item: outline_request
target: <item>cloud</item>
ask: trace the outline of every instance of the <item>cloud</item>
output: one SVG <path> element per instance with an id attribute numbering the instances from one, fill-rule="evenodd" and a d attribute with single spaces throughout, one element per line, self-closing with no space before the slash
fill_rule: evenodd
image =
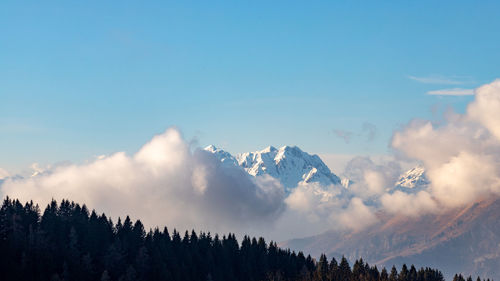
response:
<path id="1" fill-rule="evenodd" d="M 374 213 L 374 210 L 364 204 L 363 200 L 359 198 L 353 198 L 344 212 L 337 214 L 332 214 L 333 219 L 338 221 L 341 225 L 353 230 L 358 231 L 363 229 L 378 222 L 378 220 Z"/>
<path id="2" fill-rule="evenodd" d="M 451 112 L 445 116 L 445 123 L 439 126 L 433 124 L 429 121 L 421 120 L 415 120 L 411 122 L 403 129 L 395 133 L 392 139 L 392 146 L 408 157 L 422 162 L 426 168 L 428 177 L 431 183 L 428 192 L 430 197 L 443 207 L 456 207 L 487 196 L 500 194 L 500 79 L 477 89 L 475 99 L 467 108 L 465 115 Z M 408 208 L 412 204 L 404 206 Z"/>
<path id="3" fill-rule="evenodd" d="M 401 166 L 395 161 L 389 161 L 378 164 L 378 163 L 373 162 L 371 158 L 358 156 L 353 158 L 346 166 L 343 175 L 354 183 L 349 188 L 352 193 L 359 197 L 367 200 L 376 198 L 386 192 L 387 188 L 392 187 L 401 173 Z"/>
<path id="4" fill-rule="evenodd" d="M 473 120 L 479 122 L 500 140 L 500 79 L 492 83 L 483 86 L 477 89 L 477 94 L 475 99 L 468 107 L 467 112 L 467 116 Z"/>
<path id="5" fill-rule="evenodd" d="M 137 218 L 141 218 L 148 226 L 165 225 L 186 229 L 193 228 L 224 232 L 251 227 L 268 226 L 285 210 L 283 187 L 273 179 L 254 179 L 240 169 L 223 167 L 211 153 L 196 149 L 193 153 L 177 129 L 169 129 L 164 133 L 156 136 L 131 157 L 122 152 L 99 158 L 87 164 L 62 166 L 26 179 L 7 179 L 1 187 L 1 194 L 25 201 L 33 200 L 44 205 L 53 198 L 59 200 L 65 198 L 86 204 L 91 207 L 115 217 L 130 214 Z"/>
<path id="6" fill-rule="evenodd" d="M 311 221 L 316 221 L 329 216 L 332 212 L 332 210 L 337 210 L 342 209 L 343 202 L 341 196 L 341 190 L 339 186 L 331 186 L 325 187 L 321 186 L 317 183 L 300 183 L 287 198 L 286 202 L 289 208 L 306 214 Z"/>
<path id="7" fill-rule="evenodd" d="M 366 206 L 362 198 L 355 197 L 355 195 L 346 193 L 343 187 L 333 185 L 325 187 L 315 183 L 301 183 L 289 196 L 285 201 L 289 209 L 284 216 L 287 217 L 293 217 L 295 226 L 293 233 L 313 235 L 329 229 L 342 230 L 352 230 L 357 231 L 376 223 L 378 220 L 375 215 L 373 207 Z M 278 221 L 278 225 L 284 225 L 282 222 Z M 289 226 L 283 226 L 288 229 L 293 229 Z M 300 221 L 299 225 L 296 221 Z"/>
<path id="8" fill-rule="evenodd" d="M 344 175 L 354 183 L 347 189 L 340 186 L 322 186 L 317 183 L 301 183 L 286 197 L 282 186 L 277 180 L 268 176 L 251 177 L 240 167 L 221 164 L 211 153 L 198 149 L 192 149 L 177 129 L 169 129 L 164 133 L 154 137 L 132 156 L 122 152 L 100 157 L 81 165 L 70 164 L 50 166 L 44 169 L 33 167 L 39 173 L 29 178 L 6 178 L 0 188 L 0 194 L 46 204 L 53 198 L 59 200 L 65 198 L 86 204 L 115 218 L 129 214 L 142 219 L 148 226 L 163 225 L 185 229 L 193 228 L 221 232 L 251 233 L 281 239 L 315 234 L 332 228 L 358 231 L 377 222 L 377 212 L 410 216 L 434 213 L 457 207 L 488 196 L 500 196 L 500 79 L 476 89 L 474 100 L 469 104 L 465 113 L 446 112 L 443 123 L 437 124 L 427 120 L 413 120 L 392 135 L 391 146 L 397 156 L 424 165 L 430 184 L 424 188 L 407 192 L 393 187 L 402 171 L 402 164 L 392 158 L 385 158 L 375 162 L 369 157 L 354 157 L 345 166 Z M 367 122 L 362 128 L 369 139 L 375 137 L 377 127 Z M 340 135 L 349 139 L 354 133 Z M 0 178 L 7 173 L 0 169 Z"/>
<path id="9" fill-rule="evenodd" d="M 447 89 L 428 91 L 427 94 L 429 95 L 448 96 L 463 96 L 474 95 L 474 90 L 472 89 L 454 88 L 450 88 L 452 89 Z"/>
<path id="10" fill-rule="evenodd" d="M 223 165 L 209 152 L 199 149 L 191 150 L 189 142 L 185 141 L 178 129 L 172 128 L 152 138 L 133 155 L 120 152 L 109 155 L 101 155 L 83 164 L 50 165 L 42 168 L 36 163 L 32 165 L 33 176 L 25 178 L 9 178 L 1 184 L 0 194 L 25 201 L 33 200 L 43 206 L 53 200 L 70 199 L 87 205 L 114 218 L 130 215 L 135 218 L 141 218 L 146 225 L 152 227 L 165 225 L 182 229 L 200 229 L 218 232 L 252 233 L 256 235 L 268 235 L 279 240 L 293 238 L 297 235 L 310 235 L 336 227 L 340 229 L 358 229 L 367 222 L 359 217 L 371 218 L 367 212 L 372 210 L 352 195 L 345 194 L 345 189 L 340 186 L 322 186 L 317 183 L 300 183 L 286 198 L 283 187 L 277 180 L 267 175 L 253 177 L 238 166 Z M 385 178 L 374 171 L 367 172 L 366 176 L 374 193 L 379 192 Z M 349 218 L 357 220 L 354 225 Z M 380 183 L 373 180 L 380 179 Z"/>
<path id="11" fill-rule="evenodd" d="M 421 191 L 415 194 L 411 194 L 405 193 L 397 190 L 393 193 L 386 193 L 380 198 L 382 207 L 387 212 L 395 214 L 400 214 L 408 216 L 417 216 L 425 214 L 438 212 L 440 210 L 437 203 L 429 192 L 425 191 Z"/>
<path id="12" fill-rule="evenodd" d="M 1 168 L 0 169 L 0 180 L 1 180 L 10 176 L 10 174 L 5 170 Z"/>
<path id="13" fill-rule="evenodd" d="M 391 146 L 396 156 L 403 160 L 421 164 L 425 167 L 427 177 L 430 181 L 429 186 L 405 192 L 393 186 L 402 172 L 400 162 L 390 161 L 375 164 L 369 157 L 355 157 L 345 165 L 344 176 L 352 181 L 347 198 L 351 198 L 351 207 L 344 205 L 336 217 L 343 218 L 351 214 L 363 213 L 363 205 L 372 212 L 376 210 L 395 215 L 417 216 L 430 213 L 435 213 L 458 207 L 489 196 L 500 196 L 500 79 L 475 90 L 475 99 L 469 104 L 465 113 L 461 114 L 449 111 L 444 114 L 444 121 L 437 124 L 430 121 L 415 119 L 393 134 Z M 356 229 L 370 224 L 365 222 L 349 227 Z M 343 225 L 347 225 L 348 219 L 338 219 Z"/>
<path id="14" fill-rule="evenodd" d="M 333 132 L 337 137 L 343 139 L 345 143 L 350 143 L 352 136 L 353 138 L 354 133 L 349 131 L 344 130 L 334 129 Z"/>
<path id="15" fill-rule="evenodd" d="M 464 81 L 455 77 L 434 76 L 421 77 L 413 76 L 408 76 L 409 79 L 425 84 L 431 84 L 452 85 L 458 85 L 468 83 L 467 81 Z"/>
<path id="16" fill-rule="evenodd" d="M 363 131 L 366 135 L 367 141 L 372 141 L 375 139 L 377 132 L 377 126 L 374 124 L 368 122 L 364 122 L 366 123 L 363 123 L 362 128 Z"/>
<path id="17" fill-rule="evenodd" d="M 373 141 L 375 138 L 377 133 L 377 129 L 376 125 L 368 122 L 364 122 L 362 125 L 361 131 L 356 132 L 348 131 L 349 130 L 334 129 L 333 132 L 335 135 L 337 137 L 344 140 L 345 143 L 350 143 L 353 138 L 362 137 L 362 136 L 366 137 L 366 141 Z"/>

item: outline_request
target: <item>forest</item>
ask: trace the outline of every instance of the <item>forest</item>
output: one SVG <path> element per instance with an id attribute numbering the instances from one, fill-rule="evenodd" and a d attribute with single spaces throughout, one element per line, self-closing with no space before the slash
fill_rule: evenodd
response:
<path id="1" fill-rule="evenodd" d="M 234 233 L 221 236 L 207 232 L 186 231 L 183 235 L 175 229 L 170 232 L 167 228 L 146 230 L 140 219 L 134 222 L 127 216 L 123 221 L 119 218 L 116 223 L 104 214 L 98 214 L 84 206 L 64 199 L 60 204 L 53 200 L 41 213 L 40 207 L 32 202 L 23 203 L 5 197 L 0 210 L 0 280 L 102 280 L 131 280 L 229 280 L 258 281 L 262 280 L 361 281 L 433 281 L 444 280 L 442 273 L 436 269 L 403 265 L 399 270 L 393 266 L 389 271 L 372 266 L 360 259 L 355 261 L 351 266 L 345 257 L 328 259 L 324 254 L 317 260 L 302 253 L 279 248 L 275 242 L 266 243 L 264 238 L 251 238 L 245 235 L 240 244 Z M 465 278 L 461 275 L 455 275 L 454 281 L 473 281 L 472 277 Z"/>

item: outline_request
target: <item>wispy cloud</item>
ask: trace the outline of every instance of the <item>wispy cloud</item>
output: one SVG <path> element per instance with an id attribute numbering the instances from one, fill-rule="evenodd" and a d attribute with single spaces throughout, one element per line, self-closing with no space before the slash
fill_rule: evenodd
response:
<path id="1" fill-rule="evenodd" d="M 413 76 L 408 76 L 409 79 L 422 83 L 427 84 L 431 84 L 452 85 L 459 85 L 463 84 L 470 83 L 469 79 L 464 78 L 466 77 L 456 77 L 434 76 L 421 77 Z"/>
<path id="2" fill-rule="evenodd" d="M 345 130 L 334 129 L 333 132 L 337 137 L 342 139 L 346 142 L 344 143 L 350 143 L 350 141 L 354 134 L 353 132 Z"/>
<path id="3" fill-rule="evenodd" d="M 366 134 L 367 140 L 368 141 L 373 141 L 375 138 L 377 134 L 377 126 L 374 124 L 368 122 L 364 122 L 362 128 L 363 132 Z"/>
<path id="4" fill-rule="evenodd" d="M 364 122 L 362 126 L 362 128 L 360 132 L 356 132 L 345 130 L 338 129 L 334 129 L 333 132 L 335 136 L 345 141 L 345 143 L 349 144 L 352 139 L 359 137 L 366 137 L 366 141 L 370 142 L 374 140 L 376 138 L 377 132 L 377 126 L 374 124 L 368 122 Z"/>
<path id="5" fill-rule="evenodd" d="M 429 95 L 448 96 L 463 96 L 474 95 L 474 89 L 453 88 L 452 88 L 450 89 L 445 89 L 429 91 L 426 93 Z"/>

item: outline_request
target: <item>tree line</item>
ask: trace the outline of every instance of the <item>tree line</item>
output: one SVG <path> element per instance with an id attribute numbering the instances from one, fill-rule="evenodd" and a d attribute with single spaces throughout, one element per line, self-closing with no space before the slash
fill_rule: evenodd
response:
<path id="1" fill-rule="evenodd" d="M 0 208 L 0 280 L 70 280 L 83 281 L 98 280 L 102 281 L 115 280 L 125 281 L 138 280 L 215 280 L 239 280 L 246 281 L 277 280 L 344 281 L 435 281 L 444 280 L 442 273 L 436 269 L 408 267 L 405 265 L 398 271 L 394 266 L 389 273 L 384 267 L 380 272 L 376 266 L 371 266 L 360 259 L 351 266 L 345 257 L 341 258 L 339 263 L 334 257 L 329 261 L 324 254 L 317 260 L 298 252 L 279 248 L 275 242 L 268 243 L 262 238 L 252 238 L 245 236 L 239 244 L 234 234 L 221 236 L 207 232 L 186 231 L 183 235 L 175 229 L 170 233 L 167 228 L 146 231 L 140 220 L 134 222 L 127 216 L 124 220 L 118 219 L 116 224 L 104 214 L 99 215 L 85 206 L 64 199 L 60 204 L 53 200 L 42 213 L 38 205 L 28 202 L 23 205 L 19 200 L 12 200 L 7 197 Z M 453 281 L 465 281 L 462 275 L 457 275 Z"/>

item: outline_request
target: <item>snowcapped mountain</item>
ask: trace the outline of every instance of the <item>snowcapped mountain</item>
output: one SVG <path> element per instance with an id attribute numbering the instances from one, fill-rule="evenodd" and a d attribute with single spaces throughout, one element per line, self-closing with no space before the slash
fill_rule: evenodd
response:
<path id="1" fill-rule="evenodd" d="M 234 156 L 227 152 L 213 145 L 209 145 L 203 149 L 213 154 L 223 165 L 241 167 L 252 176 L 268 175 L 279 180 L 288 192 L 295 187 L 301 182 L 309 183 L 316 182 L 323 186 L 328 186 L 333 184 L 342 186 L 347 189 L 355 182 L 349 178 L 340 178 L 332 172 L 320 158 L 316 155 L 311 155 L 295 146 L 283 146 L 279 148 L 269 146 L 260 151 L 241 153 Z M 393 187 L 389 188 L 389 192 L 397 190 L 409 193 L 417 192 L 428 185 L 429 181 L 426 176 L 424 167 L 417 166 L 400 175 Z"/>
<path id="2" fill-rule="evenodd" d="M 397 182 L 396 181 L 395 187 L 399 189 L 418 189 L 426 186 L 430 183 L 426 176 L 424 167 L 420 166 L 416 166 L 408 171 L 401 175 Z"/>
<path id="3" fill-rule="evenodd" d="M 238 163 L 236 159 L 229 153 L 223 150 L 218 148 L 213 145 L 210 145 L 206 147 L 205 146 L 204 150 L 212 153 L 218 159 L 219 159 L 224 166 L 238 166 Z"/>
<path id="4" fill-rule="evenodd" d="M 235 165 L 239 166 L 253 176 L 268 175 L 277 179 L 281 182 L 287 191 L 295 187 L 301 182 L 316 182 L 324 186 L 333 184 L 337 185 L 341 183 L 340 178 L 333 174 L 320 158 L 316 155 L 311 155 L 294 146 L 283 146 L 278 149 L 274 147 L 270 146 L 260 151 L 243 153 L 239 154 L 235 157 L 229 153 L 212 145 L 205 147 L 205 150 L 212 153 L 225 165 Z"/>

